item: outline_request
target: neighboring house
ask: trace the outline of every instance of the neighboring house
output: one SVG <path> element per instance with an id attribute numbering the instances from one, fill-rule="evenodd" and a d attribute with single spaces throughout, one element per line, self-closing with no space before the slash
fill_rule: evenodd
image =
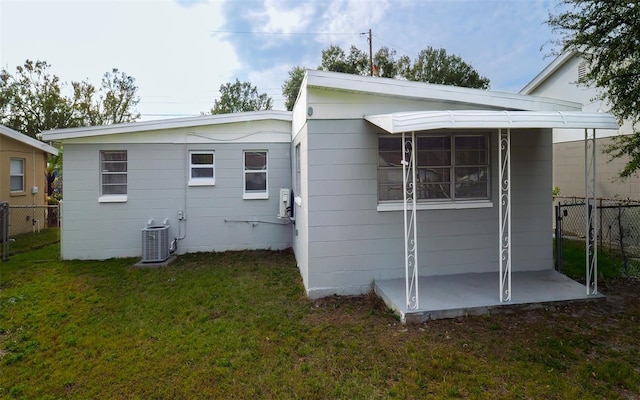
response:
<path id="1" fill-rule="evenodd" d="M 453 315 L 475 307 L 495 306 L 503 302 L 521 303 L 585 298 L 584 287 L 554 272 L 548 215 L 551 201 L 552 129 L 561 126 L 580 128 L 616 128 L 615 118 L 605 113 L 582 113 L 580 104 L 537 97 L 311 70 L 306 73 L 293 113 L 268 111 L 126 124 L 45 132 L 46 140 L 62 141 L 65 149 L 64 172 L 65 181 L 62 247 L 63 259 L 141 256 L 141 232 L 150 220 L 167 220 L 172 237 L 178 238 L 177 252 L 293 247 L 308 296 L 315 298 L 333 294 L 350 295 L 375 290 L 404 317 L 417 311 L 423 318 Z M 439 290 L 471 302 L 428 300 Z M 447 315 L 433 312 L 448 307 L 457 309 Z M 293 190 L 293 202 L 281 188 Z M 468 293 L 482 294 L 477 298 L 466 297 Z M 511 271 L 515 273 L 512 298 Z M 284 208 L 291 218 L 281 218 Z M 434 283 L 451 276 L 452 281 Z"/>
<path id="2" fill-rule="evenodd" d="M 609 107 L 598 98 L 598 92 L 596 88 L 580 85 L 576 82 L 586 71 L 586 65 L 579 52 L 572 51 L 561 54 L 546 67 L 520 91 L 520 94 L 550 97 L 581 103 L 585 112 L 607 112 Z M 555 129 L 553 137 L 554 161 L 553 183 L 560 188 L 560 196 L 569 196 L 584 197 L 584 130 Z M 603 130 L 598 132 L 596 158 L 596 171 L 597 177 L 596 196 L 601 198 L 640 199 L 640 173 L 628 178 L 620 181 L 619 174 L 628 160 L 624 157 L 610 160 L 610 156 L 601 152 L 615 135 L 632 134 L 632 126 L 628 123 L 623 123 L 619 130 Z"/>
<path id="3" fill-rule="evenodd" d="M 47 206 L 47 163 L 49 155 L 58 155 L 58 149 L 0 124 L 0 201 L 6 201 L 11 206 Z M 33 208 L 32 212 L 16 213 L 10 220 L 10 236 L 21 233 L 30 232 L 40 224 L 43 228 L 46 221 L 44 208 L 37 209 Z"/>

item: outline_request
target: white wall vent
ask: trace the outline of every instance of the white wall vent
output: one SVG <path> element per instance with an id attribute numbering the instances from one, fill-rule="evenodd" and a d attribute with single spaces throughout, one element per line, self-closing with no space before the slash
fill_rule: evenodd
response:
<path id="1" fill-rule="evenodd" d="M 170 254 L 169 241 L 169 225 L 150 225 L 143 229 L 142 230 L 142 262 L 146 263 L 155 262 L 162 262 L 168 259 Z"/>

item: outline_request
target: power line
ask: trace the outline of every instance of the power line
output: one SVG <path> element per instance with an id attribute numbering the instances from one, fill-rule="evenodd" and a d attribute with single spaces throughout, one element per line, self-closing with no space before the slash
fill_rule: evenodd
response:
<path id="1" fill-rule="evenodd" d="M 376 35 L 374 35 L 375 38 L 388 44 L 392 46 L 396 49 L 401 50 L 407 53 L 411 53 L 412 52 L 399 46 L 395 44 L 381 38 Z"/>
<path id="2" fill-rule="evenodd" d="M 269 35 L 305 35 L 309 36 L 332 35 L 340 35 L 345 36 L 356 35 L 360 35 L 360 32 L 278 32 L 256 31 L 239 31 L 217 30 L 213 30 L 209 33 L 218 33 L 241 34 Z"/>

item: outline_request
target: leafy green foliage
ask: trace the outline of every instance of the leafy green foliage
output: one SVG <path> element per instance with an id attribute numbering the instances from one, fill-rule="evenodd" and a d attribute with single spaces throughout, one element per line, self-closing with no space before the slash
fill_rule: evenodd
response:
<path id="1" fill-rule="evenodd" d="M 406 79 L 416 81 L 427 82 L 437 84 L 484 89 L 489 89 L 489 79 L 481 76 L 471 65 L 467 63 L 458 56 L 454 55 L 448 55 L 445 49 L 436 49 L 429 47 L 420 52 L 417 57 L 412 66 L 405 66 L 403 70 L 403 74 Z"/>
<path id="2" fill-rule="evenodd" d="M 473 67 L 458 56 L 447 54 L 446 50 L 429 47 L 421 51 L 413 62 L 406 54 L 396 58 L 396 51 L 387 47 L 382 47 L 373 55 L 374 75 L 387 78 L 401 79 L 447 85 L 484 89 L 488 89 L 490 84 L 489 79 L 480 75 Z M 369 54 L 352 45 L 348 52 L 336 45 L 332 45 L 322 51 L 322 58 L 318 70 L 330 71 L 365 76 L 371 73 Z M 289 73 L 289 77 L 282 86 L 287 110 L 292 110 L 304 75 L 304 68 L 296 66 Z"/>
<path id="3" fill-rule="evenodd" d="M 304 77 L 305 69 L 296 65 L 289 73 L 289 77 L 284 83 L 282 87 L 282 92 L 285 98 L 285 105 L 286 109 L 290 111 L 292 110 L 296 100 Z"/>
<path id="4" fill-rule="evenodd" d="M 26 60 L 23 66 L 16 66 L 16 73 L 12 74 L 4 68 L 0 73 L 0 123 L 36 139 L 39 133 L 46 130 L 131 122 L 137 120 L 141 115 L 134 109 L 140 100 L 134 78 L 115 68 L 104 74 L 99 89 L 87 81 L 78 82 L 72 81 L 69 86 L 50 72 L 51 65 L 44 61 L 36 61 Z M 60 146 L 58 156 L 53 157 L 48 166 L 47 176 L 49 196 L 61 196 L 61 190 L 55 191 L 53 186 L 62 187 L 62 150 Z M 65 89 L 70 89 L 70 93 L 65 94 Z"/>
<path id="5" fill-rule="evenodd" d="M 139 101 L 134 78 L 116 69 L 104 74 L 100 89 L 86 81 L 70 83 L 70 93 L 66 94 L 67 85 L 50 72 L 51 65 L 44 61 L 36 61 L 26 60 L 23 66 L 17 66 L 15 75 L 4 69 L 0 72 L 0 123 L 35 138 L 37 134 L 45 130 L 118 123 L 135 121 L 140 115 L 134 110 Z"/>
<path id="6" fill-rule="evenodd" d="M 80 126 L 81 120 L 75 112 L 73 99 L 62 94 L 61 83 L 58 77 L 48 72 L 50 65 L 44 61 L 36 61 L 26 60 L 23 66 L 17 66 L 15 76 L 5 69 L 0 72 L 0 123 L 34 138 L 38 132 L 49 129 L 73 127 Z"/>
<path id="7" fill-rule="evenodd" d="M 563 51 L 576 51 L 581 53 L 588 67 L 585 75 L 579 79 L 579 83 L 594 86 L 600 89 L 600 97 L 609 103 L 613 114 L 621 120 L 629 120 L 634 128 L 633 137 L 619 137 L 606 151 L 613 157 L 629 156 L 629 161 L 619 175 L 624 178 L 630 176 L 640 168 L 640 97 L 640 6 L 637 1 L 610 1 L 560 0 L 561 12 L 549 16 L 548 23 L 560 37 L 557 41 Z"/>
<path id="8" fill-rule="evenodd" d="M 330 47 L 322 51 L 322 60 L 318 70 L 338 72 L 359 75 L 368 75 L 370 70 L 369 65 L 368 55 L 354 46 L 351 46 L 348 54 L 337 45 L 331 45 Z"/>
<path id="9" fill-rule="evenodd" d="M 249 82 L 241 82 L 236 78 L 235 83 L 229 82 L 220 86 L 221 99 L 215 99 L 213 108 L 210 111 L 211 114 L 220 114 L 241 112 L 267 110 L 273 109 L 273 100 L 265 93 L 259 94 L 257 88 Z"/>

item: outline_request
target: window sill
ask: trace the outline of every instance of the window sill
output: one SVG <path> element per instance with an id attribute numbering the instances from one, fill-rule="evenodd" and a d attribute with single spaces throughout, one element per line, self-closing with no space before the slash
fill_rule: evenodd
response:
<path id="1" fill-rule="evenodd" d="M 191 180 L 188 182 L 188 186 L 215 186 L 215 179 L 202 179 L 198 180 Z"/>
<path id="2" fill-rule="evenodd" d="M 267 192 L 263 193 L 243 193 L 243 199 L 247 200 L 256 199 L 268 199 L 269 197 Z"/>
<path id="3" fill-rule="evenodd" d="M 20 197 L 25 196 L 28 194 L 24 191 L 20 191 L 22 192 L 10 192 L 10 197 Z"/>
<path id="4" fill-rule="evenodd" d="M 435 210 L 458 209 L 493 208 L 493 202 L 488 200 L 480 200 L 478 201 L 466 201 L 450 202 L 428 203 L 417 203 L 416 210 Z M 403 211 L 403 202 L 395 202 L 393 203 L 382 203 L 377 205 L 377 211 L 385 212 L 388 211 Z"/>
<path id="5" fill-rule="evenodd" d="M 127 202 L 129 196 L 125 195 L 103 195 L 98 198 L 98 202 L 101 203 L 122 203 Z"/>

